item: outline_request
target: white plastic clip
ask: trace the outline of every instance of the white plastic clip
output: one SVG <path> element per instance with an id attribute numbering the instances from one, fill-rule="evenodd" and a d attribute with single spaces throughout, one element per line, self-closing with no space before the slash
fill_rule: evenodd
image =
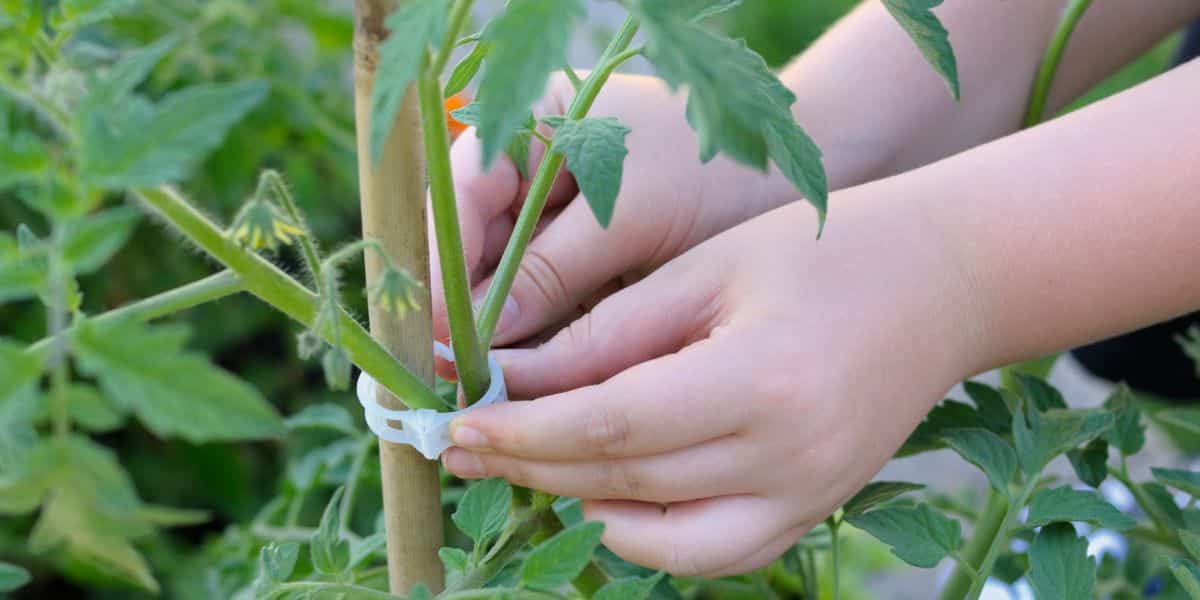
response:
<path id="1" fill-rule="evenodd" d="M 468 408 L 450 412 L 441 412 L 431 409 L 395 410 L 384 408 L 377 403 L 376 395 L 377 385 L 374 379 L 364 372 L 359 376 L 356 387 L 357 396 L 364 410 L 367 423 L 371 431 L 379 438 L 392 443 L 409 445 L 415 448 L 427 459 L 435 460 L 452 444 L 449 437 L 449 424 L 457 417 L 482 406 L 508 401 L 506 386 L 502 370 L 490 353 L 488 359 L 491 383 L 483 398 Z M 435 342 L 434 347 L 435 355 L 453 363 L 454 357 L 452 350 L 443 344 Z M 391 422 L 398 422 L 400 427 L 393 426 Z"/>

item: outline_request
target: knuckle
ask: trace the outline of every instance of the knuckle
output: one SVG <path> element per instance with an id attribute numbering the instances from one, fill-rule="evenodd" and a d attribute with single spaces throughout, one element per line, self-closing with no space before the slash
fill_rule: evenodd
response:
<path id="1" fill-rule="evenodd" d="M 519 265 L 518 274 L 531 285 L 531 292 L 538 294 L 543 302 L 548 306 L 567 306 L 569 297 L 565 280 L 555 266 L 553 261 L 541 251 L 530 248 Z"/>
<path id="2" fill-rule="evenodd" d="M 552 343 L 560 348 L 575 349 L 581 349 L 589 347 L 593 339 L 593 318 L 590 312 L 573 321 L 553 338 Z"/>
<path id="3" fill-rule="evenodd" d="M 583 439 L 588 449 L 601 456 L 612 457 L 618 456 L 629 443 L 631 425 L 628 416 L 623 413 L 604 406 L 597 406 L 591 410 L 586 421 Z"/>
<path id="4" fill-rule="evenodd" d="M 643 477 L 625 461 L 605 461 L 602 466 L 598 489 L 603 490 L 608 498 L 619 499 L 639 499 L 643 486 Z"/>

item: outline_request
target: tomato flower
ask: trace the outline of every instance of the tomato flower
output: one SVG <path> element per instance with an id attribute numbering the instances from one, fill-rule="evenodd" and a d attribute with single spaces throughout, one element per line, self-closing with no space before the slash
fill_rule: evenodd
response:
<path id="1" fill-rule="evenodd" d="M 408 310 L 420 308 L 416 293 L 423 288 L 422 284 L 416 280 L 405 270 L 392 267 L 388 267 L 381 274 L 378 279 L 368 290 L 371 300 L 386 311 L 398 316 L 404 315 Z"/>
<path id="2" fill-rule="evenodd" d="M 305 230 L 286 215 L 275 205 L 260 197 L 254 197 L 240 210 L 226 234 L 240 244 L 256 250 L 264 249 L 277 250 L 279 244 L 290 245 L 293 239 L 305 235 Z"/>

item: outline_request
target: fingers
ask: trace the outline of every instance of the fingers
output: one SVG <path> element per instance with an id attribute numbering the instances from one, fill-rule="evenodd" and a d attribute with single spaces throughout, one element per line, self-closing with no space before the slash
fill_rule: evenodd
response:
<path id="1" fill-rule="evenodd" d="M 735 564 L 704 574 L 704 576 L 714 578 L 745 574 L 768 566 L 777 559 L 801 538 L 809 527 L 795 527 L 784 532 L 750 556 Z"/>
<path id="2" fill-rule="evenodd" d="M 497 357 L 504 369 L 507 386 L 514 397 L 535 398 L 600 383 L 637 364 L 677 351 L 692 341 L 707 336 L 719 311 L 718 294 L 706 269 L 677 264 L 664 268 L 647 278 L 611 295 L 536 348 L 498 351 Z"/>
<path id="3" fill-rule="evenodd" d="M 560 495 L 590 499 L 623 499 L 662 503 L 678 502 L 721 495 L 740 495 L 753 491 L 753 473 L 745 467 L 753 457 L 747 455 L 744 441 L 736 437 L 726 437 L 682 450 L 647 457 L 575 462 L 558 462 L 527 460 L 499 454 L 475 453 L 459 448 L 450 448 L 442 458 L 447 469 L 458 476 L 467 479 L 501 477 L 515 484 Z"/>
<path id="4" fill-rule="evenodd" d="M 780 507 L 763 498 L 755 496 L 726 496 L 669 505 L 665 508 L 657 504 L 623 501 L 585 501 L 583 506 L 586 519 L 602 521 L 606 526 L 602 543 L 624 559 L 678 576 L 693 576 L 724 572 L 734 567 L 761 561 L 764 549 L 786 548 L 780 539 L 780 532 L 795 529 L 796 525 L 788 521 Z"/>

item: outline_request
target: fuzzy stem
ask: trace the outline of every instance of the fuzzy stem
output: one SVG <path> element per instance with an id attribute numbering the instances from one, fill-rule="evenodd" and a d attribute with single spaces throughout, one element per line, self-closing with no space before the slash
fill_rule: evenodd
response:
<path id="1" fill-rule="evenodd" d="M 564 155 L 547 148 L 532 182 L 526 198 L 482 306 L 478 325 L 479 337 L 484 348 L 489 346 L 502 309 L 519 269 L 521 260 L 536 228 L 554 181 L 564 161 Z M 602 56 L 596 69 L 590 73 L 579 89 L 565 116 L 569 119 L 577 120 L 585 117 L 603 86 L 616 68 L 632 55 L 624 55 L 637 32 L 639 25 L 636 19 L 628 17 Z"/>
<path id="2" fill-rule="evenodd" d="M 289 189 L 278 172 L 271 170 L 265 170 L 260 177 L 260 186 L 268 186 L 281 202 L 292 221 L 304 231 L 304 235 L 300 236 L 299 243 L 305 263 L 315 286 L 321 279 L 320 255 L 313 238 L 313 233 L 302 213 L 297 206 Z"/>
<path id="3" fill-rule="evenodd" d="M 1092 3 L 1092 0 L 1071 0 L 1059 22 L 1037 72 L 1025 114 L 1023 126 L 1027 128 L 1043 122 L 1048 96 L 1066 47 L 1077 25 Z"/>
<path id="4" fill-rule="evenodd" d="M 220 229 L 192 206 L 178 191 L 165 187 L 133 190 L 133 194 L 174 227 L 215 258 L 241 277 L 246 290 L 302 324 L 311 327 L 316 316 L 319 300 L 313 293 L 261 257 L 239 246 L 225 237 Z M 340 310 L 338 323 L 343 331 L 342 342 L 352 361 L 369 374 L 384 387 L 404 398 L 409 407 L 438 409 L 442 404 L 433 391 L 398 362 L 349 315 Z M 316 332 L 329 340 L 329 330 Z"/>
<path id="5" fill-rule="evenodd" d="M 1006 548 L 1012 526 L 1019 518 L 1021 510 L 1025 505 L 1036 486 L 1037 481 L 1036 477 L 1030 477 L 1011 503 L 1008 504 L 996 534 L 987 547 L 986 552 L 975 571 L 972 584 L 966 596 L 967 600 L 978 600 L 984 586 L 994 567 L 995 562 L 1001 551 Z M 968 571 L 967 576 L 973 577 Z"/>
<path id="6" fill-rule="evenodd" d="M 983 562 L 986 554 L 1002 531 L 1001 528 L 1008 510 L 1008 503 L 1004 497 L 989 488 L 989 496 L 984 509 L 976 523 L 971 539 L 963 549 L 961 554 L 965 563 L 978 573 L 978 568 Z M 961 563 L 956 568 L 944 586 L 940 595 L 941 600 L 961 600 L 974 582 L 975 577 Z"/>

